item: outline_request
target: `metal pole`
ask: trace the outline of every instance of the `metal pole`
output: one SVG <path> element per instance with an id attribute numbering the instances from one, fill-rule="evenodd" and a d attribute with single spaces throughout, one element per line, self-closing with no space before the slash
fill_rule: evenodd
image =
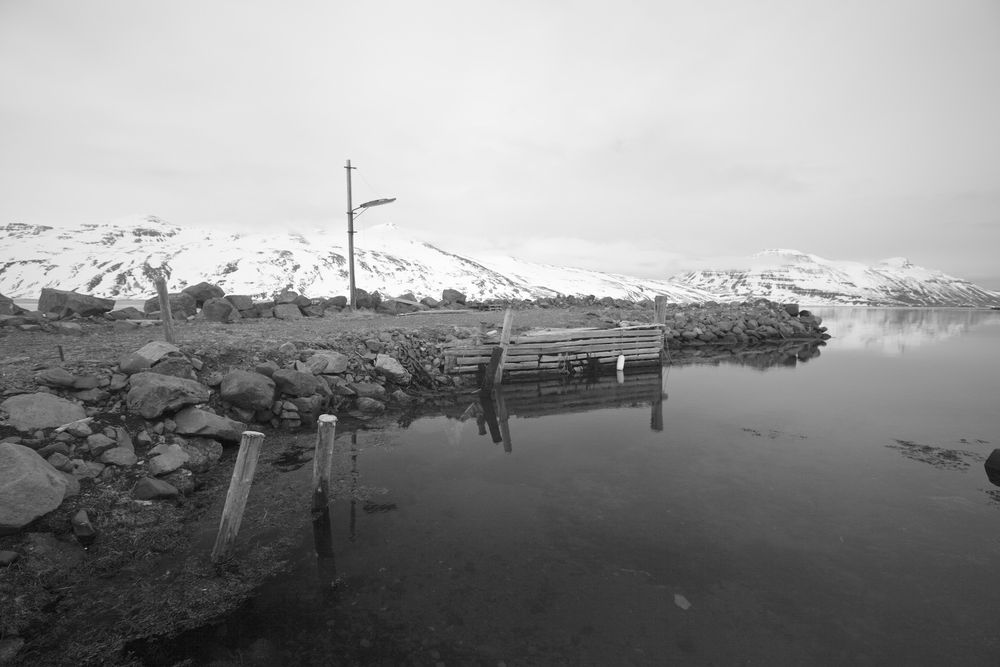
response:
<path id="1" fill-rule="evenodd" d="M 353 240 L 354 232 L 354 214 L 352 202 L 351 179 L 352 162 L 348 159 L 346 163 L 347 196 L 348 236 L 349 266 L 349 303 L 352 311 L 356 310 L 355 277 L 354 250 L 354 244 Z"/>

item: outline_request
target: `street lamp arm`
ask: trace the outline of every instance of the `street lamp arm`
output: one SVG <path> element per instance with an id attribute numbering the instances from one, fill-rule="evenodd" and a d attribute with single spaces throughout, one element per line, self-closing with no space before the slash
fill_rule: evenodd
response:
<path id="1" fill-rule="evenodd" d="M 377 206 L 388 204 L 396 201 L 396 198 L 383 198 L 366 202 L 361 204 L 353 209 L 355 211 L 372 207 Z"/>

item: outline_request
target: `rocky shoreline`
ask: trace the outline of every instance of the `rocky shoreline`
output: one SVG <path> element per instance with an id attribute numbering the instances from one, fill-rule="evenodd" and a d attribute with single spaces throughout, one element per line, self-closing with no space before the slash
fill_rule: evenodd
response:
<path id="1" fill-rule="evenodd" d="M 123 658 L 126 640 L 174 633 L 208 621 L 236 604 L 279 564 L 259 555 L 223 576 L 202 559 L 186 566 L 191 585 L 219 575 L 226 584 L 208 604 L 191 602 L 178 584 L 178 604 L 188 609 L 183 621 L 162 619 L 153 605 L 136 603 L 137 617 L 128 631 L 107 626 L 99 637 L 57 616 L 60 606 L 76 601 L 82 588 L 94 599 L 121 594 L 109 582 L 185 545 L 184 526 L 224 493 L 233 448 L 246 428 L 277 434 L 308 428 L 320 413 L 331 413 L 363 423 L 453 397 L 463 384 L 443 371 L 444 349 L 476 340 L 484 331 L 467 326 L 410 331 L 387 317 L 373 330 L 341 333 L 310 344 L 283 343 L 233 355 L 207 344 L 150 342 L 112 358 L 79 363 L 38 364 L 31 376 L 6 387 L 0 405 L 0 467 L 9 472 L 0 488 L 0 664 L 37 661 L 53 641 L 80 642 L 75 633 L 90 638 L 66 654 L 76 663 L 113 664 Z M 805 360 L 827 336 L 819 318 L 793 307 L 761 301 L 666 308 L 665 345 L 674 359 L 744 358 L 763 351 Z M 108 309 L 86 314 L 85 300 L 68 297 L 47 313 L 0 315 L 0 333 L 112 335 L 121 328 Z M 602 308 L 619 308 L 623 319 L 596 316 L 604 326 L 653 317 L 652 304 L 617 304 L 613 301 Z M 217 297 L 207 296 L 190 317 L 219 322 L 204 313 Z M 291 303 L 305 318 L 308 306 Z M 531 304 L 531 308 L 552 308 L 550 304 Z"/>

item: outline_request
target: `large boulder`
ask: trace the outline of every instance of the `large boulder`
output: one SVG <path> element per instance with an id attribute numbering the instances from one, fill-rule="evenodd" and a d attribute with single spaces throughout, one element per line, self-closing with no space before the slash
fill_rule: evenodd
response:
<path id="1" fill-rule="evenodd" d="M 178 443 L 188 456 L 188 460 L 182 466 L 194 473 L 204 472 L 212 468 L 221 458 L 223 450 L 222 444 L 212 438 L 198 437 L 189 437 Z"/>
<path id="2" fill-rule="evenodd" d="M 252 297 L 247 295 L 226 295 L 224 298 L 240 311 L 246 311 L 251 310 L 254 306 Z"/>
<path id="3" fill-rule="evenodd" d="M 21 314 L 25 311 L 14 303 L 13 299 L 0 294 L 0 315 L 5 315 L 12 316 Z"/>
<path id="4" fill-rule="evenodd" d="M 119 367 L 123 373 L 130 374 L 149 369 L 153 365 L 168 357 L 184 357 L 183 353 L 174 345 L 165 341 L 151 341 L 134 352 L 122 356 L 119 360 Z"/>
<path id="5" fill-rule="evenodd" d="M 278 319 L 288 320 L 291 319 L 301 319 L 303 315 L 298 305 L 294 303 L 280 303 L 273 308 L 273 316 Z"/>
<path id="6" fill-rule="evenodd" d="M 287 369 L 281 369 L 274 372 L 272 377 L 280 393 L 292 396 L 308 396 L 321 393 L 328 394 L 328 385 L 311 373 Z"/>
<path id="7" fill-rule="evenodd" d="M 292 290 L 284 290 L 275 299 L 277 304 L 291 304 L 296 302 L 299 297 L 298 293 Z"/>
<path id="8" fill-rule="evenodd" d="M 168 294 L 168 301 L 170 305 L 171 313 L 173 318 L 194 316 L 197 311 L 197 302 L 195 298 L 189 294 L 184 292 Z M 145 301 L 143 310 L 147 314 L 155 312 L 159 312 L 160 308 L 158 297 L 154 297 Z"/>
<path id="9" fill-rule="evenodd" d="M 210 394 L 209 388 L 193 380 L 150 372 L 141 372 L 130 377 L 130 389 L 126 398 L 127 405 L 130 412 L 137 413 L 147 419 L 154 419 L 166 412 L 171 412 L 188 405 L 192 405 L 207 402 Z"/>
<path id="10" fill-rule="evenodd" d="M 48 288 L 42 288 L 38 304 L 38 312 L 53 314 L 60 318 L 75 314 L 82 316 L 101 315 L 114 309 L 115 301 L 111 299 L 105 299 L 73 292 Z"/>
<path id="11" fill-rule="evenodd" d="M 175 432 L 182 435 L 196 435 L 228 442 L 239 442 L 245 426 L 243 423 L 196 408 L 188 407 L 177 413 L 174 418 L 176 426 Z"/>
<path id="12" fill-rule="evenodd" d="M 252 410 L 263 409 L 269 409 L 274 401 L 276 385 L 274 381 L 265 375 L 259 373 L 240 370 L 233 370 L 223 378 L 220 389 L 221 396 L 223 400 L 235 406 Z"/>
<path id="13" fill-rule="evenodd" d="M 206 320 L 220 322 L 232 322 L 241 319 L 238 309 L 229 300 L 222 298 L 212 298 L 204 302 L 202 309 L 202 315 Z"/>
<path id="14" fill-rule="evenodd" d="M 35 451 L 27 447 L 11 443 L 0 443 L 0 469 L 3 473 L 0 477 L 0 535 L 13 533 L 39 517 L 57 508 L 64 499 L 68 484 L 66 478 Z"/>
<path id="15" fill-rule="evenodd" d="M 454 304 L 466 304 L 466 296 L 457 290 L 451 289 L 444 289 L 442 293 L 442 297 L 441 301 Z"/>
<path id="16" fill-rule="evenodd" d="M 222 298 L 225 293 L 223 289 L 207 282 L 202 282 L 195 285 L 188 286 L 181 291 L 190 295 L 195 299 L 197 307 L 203 307 L 204 303 L 213 298 Z"/>
<path id="17" fill-rule="evenodd" d="M 379 353 L 376 358 L 375 363 L 375 370 L 392 381 L 402 385 L 406 385 L 410 383 L 412 376 L 410 372 L 404 368 L 400 362 L 392 356 Z"/>
<path id="18" fill-rule="evenodd" d="M 83 407 L 78 404 L 48 393 L 36 393 L 15 395 L 0 403 L 0 411 L 7 413 L 9 425 L 22 432 L 32 432 L 36 430 L 56 427 L 86 418 L 86 414 Z"/>
<path id="19" fill-rule="evenodd" d="M 341 374 L 347 371 L 349 363 L 349 356 L 335 351 L 322 351 L 314 354 L 304 362 L 309 369 L 314 374 Z"/>

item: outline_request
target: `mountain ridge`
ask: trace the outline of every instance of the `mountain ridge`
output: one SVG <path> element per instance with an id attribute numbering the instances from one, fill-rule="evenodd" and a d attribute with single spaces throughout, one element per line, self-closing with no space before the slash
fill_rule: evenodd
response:
<path id="1" fill-rule="evenodd" d="M 393 225 L 379 225 L 365 230 L 355 241 L 356 285 L 391 296 L 408 292 L 437 298 L 445 287 L 461 290 L 471 299 L 533 299 L 573 294 L 639 300 L 663 294 L 680 303 L 740 300 L 757 297 L 816 305 L 940 305 L 985 306 L 1000 305 L 1000 295 L 939 271 L 922 268 L 901 257 L 891 257 L 871 266 L 856 262 L 832 260 L 791 249 L 767 249 L 747 259 L 748 268 L 686 272 L 667 279 L 650 279 L 501 257 L 485 258 L 459 254 L 408 235 Z M 347 254 L 340 231 L 237 232 L 175 225 L 155 216 L 135 216 L 106 223 L 59 227 L 13 223 L 0 226 L 0 293 L 16 298 L 35 298 L 43 287 L 73 290 L 118 299 L 147 298 L 152 292 L 152 275 L 164 270 L 173 290 L 204 281 L 219 285 L 227 292 L 266 298 L 286 288 L 314 296 L 346 294 L 348 281 Z"/>

